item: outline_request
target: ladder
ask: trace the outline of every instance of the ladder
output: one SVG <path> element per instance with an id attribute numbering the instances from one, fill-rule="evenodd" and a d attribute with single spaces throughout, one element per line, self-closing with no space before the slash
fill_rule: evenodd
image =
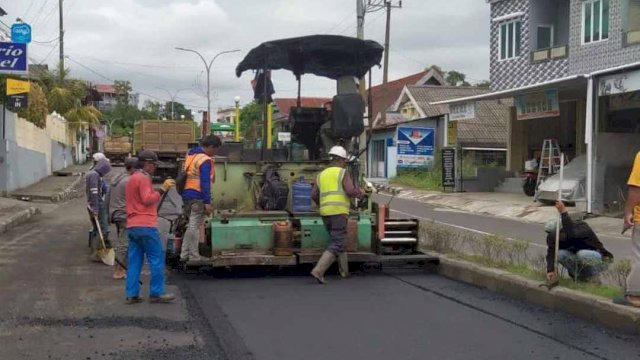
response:
<path id="1" fill-rule="evenodd" d="M 539 193 L 539 185 L 548 177 L 558 172 L 561 164 L 561 151 L 557 139 L 544 139 L 540 159 L 538 170 L 538 175 L 536 183 L 536 193 L 534 199 L 537 200 Z"/>

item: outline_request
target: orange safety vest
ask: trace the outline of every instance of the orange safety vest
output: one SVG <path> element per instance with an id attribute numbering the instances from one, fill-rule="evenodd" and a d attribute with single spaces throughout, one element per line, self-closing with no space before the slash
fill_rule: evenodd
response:
<path id="1" fill-rule="evenodd" d="M 201 192 L 200 171 L 200 167 L 204 162 L 209 161 L 211 162 L 211 176 L 210 180 L 213 184 L 215 176 L 214 160 L 205 154 L 199 153 L 198 154 L 190 155 L 186 158 L 184 170 L 187 174 L 185 186 L 184 190 L 193 190 Z"/>

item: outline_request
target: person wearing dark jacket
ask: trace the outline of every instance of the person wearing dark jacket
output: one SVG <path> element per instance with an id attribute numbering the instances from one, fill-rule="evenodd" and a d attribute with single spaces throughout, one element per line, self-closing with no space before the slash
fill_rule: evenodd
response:
<path id="1" fill-rule="evenodd" d="M 609 263 L 613 262 L 613 255 L 608 251 L 605 248 L 588 224 L 582 221 L 575 221 L 571 219 L 563 202 L 557 201 L 555 206 L 561 215 L 561 222 L 558 260 L 567 270 L 572 279 L 580 281 L 590 281 L 595 280 L 600 273 L 605 270 Z M 544 228 L 547 233 L 547 243 L 548 247 L 546 259 L 547 267 L 547 277 L 550 281 L 555 279 L 554 265 L 555 257 L 555 247 L 557 219 L 549 219 Z"/>
<path id="2" fill-rule="evenodd" d="M 109 231 L 107 210 L 105 204 L 105 196 L 108 190 L 108 187 L 103 177 L 111 171 L 111 166 L 106 158 L 97 161 L 93 169 L 88 172 L 85 177 L 86 183 L 86 193 L 89 211 L 91 215 L 91 221 L 93 226 L 93 230 L 91 236 L 91 249 L 92 251 L 91 260 L 97 262 L 101 261 L 97 253 L 98 249 L 101 247 L 100 240 L 94 218 L 97 218 L 104 237 L 105 242 L 108 248 L 110 245 L 108 239 Z"/>
<path id="3" fill-rule="evenodd" d="M 199 239 L 200 235 L 200 228 L 205 220 L 205 216 L 211 215 L 211 184 L 214 180 L 214 163 L 213 159 L 217 150 L 222 144 L 220 138 L 214 135 L 210 135 L 201 140 L 200 147 L 190 150 L 185 161 L 184 171 L 187 175 L 185 186 L 182 195 L 184 206 L 184 212 L 189 220 L 183 239 L 180 255 L 180 259 L 184 262 L 201 260 L 198 250 Z"/>

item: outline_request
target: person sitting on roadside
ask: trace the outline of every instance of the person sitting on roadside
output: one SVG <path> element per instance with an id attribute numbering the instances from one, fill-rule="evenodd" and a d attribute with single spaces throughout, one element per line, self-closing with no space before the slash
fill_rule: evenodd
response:
<path id="1" fill-rule="evenodd" d="M 571 278 L 578 281 L 592 281 L 597 282 L 598 275 L 607 268 L 608 264 L 613 261 L 613 255 L 608 251 L 604 247 L 594 232 L 588 224 L 582 221 L 575 221 L 571 219 L 565 205 L 562 201 L 557 201 L 555 207 L 561 215 L 558 260 L 567 270 Z M 545 230 L 547 233 L 547 242 L 548 248 L 546 257 L 547 269 L 547 279 L 551 281 L 555 280 L 554 264 L 555 260 L 555 249 L 557 218 L 552 218 L 545 225 Z"/>
<path id="2" fill-rule="evenodd" d="M 134 172 L 138 159 L 134 157 L 125 158 L 125 171 L 117 176 L 112 182 L 107 197 L 107 206 L 110 223 L 115 224 L 116 228 L 117 243 L 115 247 L 116 257 L 116 262 L 113 275 L 113 279 L 124 279 L 126 274 L 128 247 L 128 243 L 126 227 L 126 212 L 125 189 L 130 176 Z"/>

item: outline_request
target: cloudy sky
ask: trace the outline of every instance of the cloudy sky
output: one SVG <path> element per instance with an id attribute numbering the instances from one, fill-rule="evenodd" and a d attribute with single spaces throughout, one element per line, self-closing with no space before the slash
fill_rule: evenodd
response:
<path id="1" fill-rule="evenodd" d="M 239 96 L 243 104 L 251 100 L 250 74 L 246 73 L 239 79 L 234 76 L 234 68 L 249 50 L 264 41 L 313 34 L 337 34 L 356 36 L 356 0 L 64 0 L 65 52 L 70 57 L 65 61 L 73 76 L 99 83 L 109 83 L 113 80 L 130 80 L 135 91 L 140 92 L 142 100 L 152 98 L 166 101 L 170 98 L 165 89 L 172 93 L 178 92 L 176 100 L 195 110 L 206 108 L 204 65 L 196 55 L 175 50 L 176 46 L 199 50 L 208 59 L 220 51 L 238 49 L 242 51 L 219 57 L 213 65 L 212 74 L 213 108 L 233 104 L 233 97 Z M 392 10 L 391 46 L 389 79 L 393 79 L 417 72 L 432 64 L 466 73 L 472 82 L 488 79 L 488 60 L 489 6 L 482 0 L 404 0 L 401 9 Z M 31 61 L 56 66 L 58 57 L 58 0 L 8 0 L 0 6 L 9 14 L 1 19 L 9 26 L 18 16 L 32 25 L 34 41 L 29 48 Z M 334 82 L 309 75 L 303 78 L 303 96 L 331 96 L 335 89 Z M 384 10 L 365 15 L 365 37 L 384 44 Z M 296 85 L 292 74 L 284 70 L 273 73 L 277 97 L 295 97 Z M 382 69 L 376 68 L 373 73 L 375 84 L 381 81 Z"/>

